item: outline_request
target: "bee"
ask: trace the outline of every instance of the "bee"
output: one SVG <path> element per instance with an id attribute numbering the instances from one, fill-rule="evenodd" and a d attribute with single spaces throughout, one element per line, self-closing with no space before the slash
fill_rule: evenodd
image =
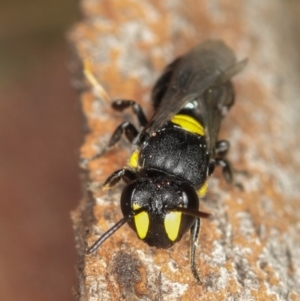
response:
<path id="1" fill-rule="evenodd" d="M 98 249 L 103 243 L 107 239 L 126 223 L 136 232 L 138 237 L 149 245 L 164 249 L 169 248 L 179 241 L 186 232 L 190 229 L 190 262 L 192 274 L 196 280 L 201 281 L 195 263 L 195 255 L 196 243 L 200 230 L 201 218 L 208 218 L 210 214 L 199 210 L 199 199 L 205 195 L 207 188 L 208 180 L 213 173 L 216 166 L 221 166 L 223 174 L 227 182 L 232 182 L 233 177 L 229 162 L 224 158 L 229 148 L 229 142 L 225 140 L 218 141 L 217 139 L 222 119 L 234 103 L 234 91 L 231 78 L 244 67 L 246 60 L 237 62 L 233 52 L 221 41 L 208 40 L 194 47 L 190 51 L 176 59 L 166 67 L 163 73 L 154 86 L 152 93 L 152 99 L 154 110 L 154 116 L 148 121 L 140 105 L 132 100 L 117 100 L 112 103 L 112 108 L 120 112 L 130 107 L 137 118 L 140 128 L 139 132 L 132 123 L 126 121 L 120 124 L 113 133 L 103 153 L 107 151 L 119 141 L 124 134 L 133 147 L 127 166 L 112 173 L 104 183 L 103 187 L 111 188 L 122 179 L 127 184 L 122 192 L 120 201 L 123 218 L 105 233 L 87 250 L 88 255 Z"/>

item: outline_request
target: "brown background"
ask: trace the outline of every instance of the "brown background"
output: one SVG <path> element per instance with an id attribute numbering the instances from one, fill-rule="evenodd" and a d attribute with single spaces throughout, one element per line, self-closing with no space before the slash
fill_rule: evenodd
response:
<path id="1" fill-rule="evenodd" d="M 0 299 L 5 301 L 20 300 L 73 300 L 72 289 L 76 284 L 74 238 L 69 213 L 76 205 L 81 196 L 77 164 L 78 150 L 81 140 L 81 132 L 80 107 L 77 94 L 71 85 L 71 78 L 68 70 L 69 58 L 69 51 L 64 35 L 76 19 L 77 11 L 76 2 L 69 0 L 40 1 L 36 0 L 1 0 L 0 7 L 0 189 L 1 193 L 0 210 Z"/>

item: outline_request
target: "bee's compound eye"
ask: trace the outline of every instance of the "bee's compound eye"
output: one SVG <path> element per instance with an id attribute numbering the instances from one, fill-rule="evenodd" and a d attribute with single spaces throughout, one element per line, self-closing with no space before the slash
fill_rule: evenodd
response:
<path id="1" fill-rule="evenodd" d="M 132 210 L 132 197 L 133 197 L 136 184 L 137 183 L 129 183 L 123 190 L 121 196 L 121 209 L 124 216 L 129 215 Z"/>
<path id="2" fill-rule="evenodd" d="M 181 188 L 183 200 L 184 206 L 186 208 L 194 209 L 198 210 L 199 203 L 199 199 L 197 194 L 195 190 L 190 184 L 186 183 L 184 183 Z"/>

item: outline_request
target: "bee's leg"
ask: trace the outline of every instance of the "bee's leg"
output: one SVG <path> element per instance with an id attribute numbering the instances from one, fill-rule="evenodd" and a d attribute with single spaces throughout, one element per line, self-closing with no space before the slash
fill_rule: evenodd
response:
<path id="1" fill-rule="evenodd" d="M 110 139 L 106 148 L 107 149 L 115 145 L 121 138 L 124 133 L 126 137 L 131 144 L 133 141 L 137 136 L 139 132 L 137 130 L 133 124 L 127 121 L 123 122 L 116 128 Z"/>
<path id="2" fill-rule="evenodd" d="M 128 141 L 132 143 L 139 133 L 133 124 L 127 121 L 125 121 L 118 126 L 112 135 L 106 147 L 105 147 L 98 153 L 90 158 L 82 160 L 81 165 L 84 169 L 87 163 L 100 157 L 106 152 L 120 140 L 123 134 L 125 134 L 125 135 L 128 140 Z"/>
<path id="3" fill-rule="evenodd" d="M 235 176 L 233 175 L 239 174 L 248 175 L 247 171 L 243 171 L 237 170 L 231 167 L 231 165 L 224 157 L 227 153 L 230 147 L 230 143 L 226 140 L 221 140 L 216 143 L 216 154 L 217 158 L 215 160 L 217 165 L 221 166 L 225 179 L 228 183 L 233 184 L 241 190 L 243 190 L 243 185 L 240 183 L 235 181 Z"/>
<path id="4" fill-rule="evenodd" d="M 243 171 L 237 171 L 232 169 L 231 164 L 227 160 L 220 158 L 216 158 L 215 160 L 216 164 L 222 167 L 222 172 L 225 179 L 227 183 L 232 184 L 242 191 L 243 191 L 244 188 L 242 184 L 234 179 L 233 172 L 236 174 L 239 173 L 243 174 L 247 174 L 247 172 Z"/>
<path id="5" fill-rule="evenodd" d="M 124 110 L 130 107 L 131 107 L 133 112 L 137 117 L 139 123 L 141 127 L 145 127 L 146 126 L 148 122 L 142 109 L 140 105 L 134 101 L 133 100 L 119 99 L 118 100 L 114 100 L 111 105 L 114 110 L 122 112 Z"/>
<path id="6" fill-rule="evenodd" d="M 114 186 L 115 185 L 122 179 L 127 183 L 132 181 L 136 179 L 136 174 L 134 171 L 124 168 L 121 169 L 116 171 L 111 174 L 103 184 L 102 187 L 105 188 L 109 188 Z"/>
<path id="7" fill-rule="evenodd" d="M 193 275 L 197 282 L 200 282 L 200 278 L 198 274 L 197 268 L 195 262 L 195 258 L 196 246 L 199 233 L 200 229 L 200 218 L 196 218 L 195 222 L 191 228 L 190 236 L 191 235 L 190 241 L 191 245 L 190 246 L 190 260 L 191 270 Z"/>
<path id="8" fill-rule="evenodd" d="M 104 183 L 95 182 L 91 182 L 88 186 L 88 189 L 93 192 L 97 192 L 102 189 L 110 188 L 117 184 L 121 179 L 126 183 L 132 182 L 132 181 L 136 180 L 137 176 L 135 171 L 129 169 L 123 168 L 114 172 L 108 177 Z"/>
<path id="9" fill-rule="evenodd" d="M 225 140 L 221 140 L 216 143 L 216 147 L 215 151 L 217 156 L 222 157 L 224 157 L 227 153 L 230 147 L 230 145 L 229 141 Z"/>
<path id="10" fill-rule="evenodd" d="M 217 158 L 215 158 L 215 162 L 217 166 L 218 165 L 222 167 L 222 172 L 225 179 L 227 183 L 232 184 L 233 182 L 233 171 L 231 166 L 228 160 L 224 159 L 225 155 L 227 154 L 230 147 L 230 145 L 229 141 L 225 140 L 221 140 L 216 143 L 216 148 L 215 150 Z"/>
<path id="11" fill-rule="evenodd" d="M 218 165 L 222 167 L 222 172 L 225 179 L 227 183 L 233 184 L 233 175 L 231 166 L 229 162 L 225 159 L 219 158 L 215 158 L 216 165 Z"/>
<path id="12" fill-rule="evenodd" d="M 81 161 L 81 165 L 84 169 L 87 163 L 102 156 L 106 152 L 120 140 L 124 133 L 128 141 L 132 143 L 139 133 L 133 124 L 127 121 L 120 124 L 116 129 L 112 135 L 106 147 L 104 148 L 98 153 L 92 157 Z M 140 105 L 134 101 L 130 100 L 116 100 L 112 102 L 112 108 L 118 111 L 122 111 L 127 108 L 131 107 L 134 113 L 137 117 L 139 123 L 141 127 L 145 127 L 148 122 Z"/>

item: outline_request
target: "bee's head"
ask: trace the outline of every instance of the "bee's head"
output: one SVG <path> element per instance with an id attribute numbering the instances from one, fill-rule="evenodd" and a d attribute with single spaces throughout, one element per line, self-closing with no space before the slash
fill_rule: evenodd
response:
<path id="1" fill-rule="evenodd" d="M 133 230 L 137 233 L 138 237 L 144 241 L 149 245 L 159 248 L 168 248 L 181 239 L 182 235 L 190 229 L 197 218 L 211 216 L 209 214 L 198 210 L 199 204 L 198 196 L 192 185 L 172 177 L 155 172 L 151 177 L 147 176 L 136 180 L 128 184 L 123 190 L 121 197 L 121 209 L 124 217 L 105 233 L 89 248 L 87 252 L 91 253 L 98 249 L 102 243 L 127 222 Z"/>
<path id="2" fill-rule="evenodd" d="M 181 239 L 182 235 L 190 229 L 199 213 L 198 209 L 199 205 L 199 201 L 198 196 L 194 188 L 189 184 L 165 175 L 161 175 L 156 177 L 147 177 L 139 179 L 127 185 L 122 192 L 121 201 L 121 208 L 124 216 L 128 216 L 134 212 L 141 212 L 134 215 L 128 222 L 130 226 L 137 234 L 140 239 L 144 240 L 148 245 L 160 248 L 168 248 Z"/>

